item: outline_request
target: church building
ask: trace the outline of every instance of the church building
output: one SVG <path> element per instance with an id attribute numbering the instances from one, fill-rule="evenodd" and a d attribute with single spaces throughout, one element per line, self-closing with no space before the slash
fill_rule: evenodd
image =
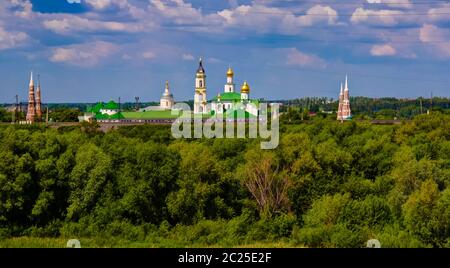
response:
<path id="1" fill-rule="evenodd" d="M 339 98 L 339 103 L 337 115 L 337 120 L 341 121 L 345 120 L 349 120 L 352 118 L 351 113 L 350 103 L 349 96 L 348 79 L 346 75 L 345 84 L 345 88 L 343 88 L 342 82 L 341 85 L 340 93 Z"/>
<path id="2" fill-rule="evenodd" d="M 244 110 L 245 113 L 254 116 L 258 116 L 258 108 L 259 104 L 258 100 L 254 100 L 250 99 L 250 87 L 246 80 L 240 88 L 240 93 L 235 91 L 234 73 L 230 66 L 226 73 L 226 81 L 223 92 L 219 94 L 208 102 L 206 100 L 206 75 L 201 58 L 200 60 L 196 75 L 194 101 L 194 114 L 206 114 L 213 115 L 226 113 L 228 111 Z"/>
<path id="3" fill-rule="evenodd" d="M 28 105 L 28 107 L 26 117 L 26 122 L 29 123 L 34 123 L 36 119 L 37 120 L 41 120 L 42 119 L 41 98 L 41 91 L 40 78 L 38 78 L 38 84 L 36 94 L 35 92 L 35 88 L 33 76 L 33 73 L 31 72 L 30 80 L 29 84 Z"/>

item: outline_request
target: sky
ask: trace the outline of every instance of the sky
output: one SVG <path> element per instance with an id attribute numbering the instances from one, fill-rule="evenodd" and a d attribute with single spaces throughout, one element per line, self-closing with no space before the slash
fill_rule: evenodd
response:
<path id="1" fill-rule="evenodd" d="M 0 0 L 0 102 L 12 103 L 18 93 L 20 101 L 26 101 L 30 71 L 40 75 L 43 102 L 92 102 L 113 100 L 133 101 L 136 95 L 143 101 L 159 101 L 167 79 L 176 102 L 193 99 L 195 73 L 201 56 L 206 73 L 208 98 L 212 98 L 223 91 L 228 66 L 233 67 L 237 89 L 246 81 L 250 84 L 250 97 L 274 100 L 316 96 L 337 98 L 341 83 L 348 74 L 350 94 L 354 96 L 411 98 L 422 96 L 450 96 L 450 1 L 433 0 L 178 0 Z"/>

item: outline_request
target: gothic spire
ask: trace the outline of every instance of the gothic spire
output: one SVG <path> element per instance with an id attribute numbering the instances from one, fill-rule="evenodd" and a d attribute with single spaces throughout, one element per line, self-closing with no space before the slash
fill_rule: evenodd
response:
<path id="1" fill-rule="evenodd" d="M 32 86 L 34 86 L 33 73 L 31 70 L 30 82 L 29 84 L 30 88 Z"/>
<path id="2" fill-rule="evenodd" d="M 40 82 L 40 74 L 38 74 L 38 84 L 37 89 L 39 92 L 41 87 Z"/>

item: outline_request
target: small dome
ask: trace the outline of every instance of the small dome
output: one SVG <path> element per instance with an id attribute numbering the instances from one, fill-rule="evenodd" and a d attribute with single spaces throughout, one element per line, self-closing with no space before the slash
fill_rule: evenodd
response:
<path id="1" fill-rule="evenodd" d="M 233 76 L 234 74 L 233 69 L 232 71 L 231 67 L 229 67 L 226 74 L 228 75 L 226 76 Z"/>
<path id="2" fill-rule="evenodd" d="M 247 95 L 250 91 L 250 88 L 247 82 L 245 81 L 242 87 L 241 88 L 241 93 L 247 93 Z"/>

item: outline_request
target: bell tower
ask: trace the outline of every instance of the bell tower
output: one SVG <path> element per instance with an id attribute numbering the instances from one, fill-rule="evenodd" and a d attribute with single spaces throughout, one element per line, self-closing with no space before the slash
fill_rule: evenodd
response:
<path id="1" fill-rule="evenodd" d="M 194 113 L 197 114 L 205 113 L 207 112 L 206 107 L 207 102 L 206 95 L 206 76 L 205 71 L 202 64 L 202 59 L 200 58 L 199 62 L 199 66 L 197 70 L 195 82 L 194 106 Z"/>
<path id="2" fill-rule="evenodd" d="M 227 82 L 224 87 L 224 91 L 225 93 L 230 92 L 234 92 L 234 88 L 235 86 L 233 82 L 233 78 L 234 74 L 233 70 L 229 67 L 226 74 L 227 78 Z"/>

